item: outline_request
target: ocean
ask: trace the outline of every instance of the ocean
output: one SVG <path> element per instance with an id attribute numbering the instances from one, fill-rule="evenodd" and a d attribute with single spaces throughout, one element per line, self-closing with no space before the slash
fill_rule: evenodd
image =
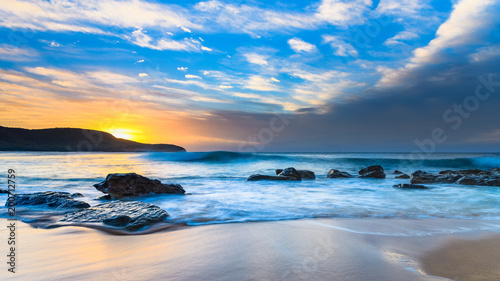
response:
<path id="1" fill-rule="evenodd" d="M 46 191 L 78 192 L 84 194 L 81 199 L 95 206 L 103 201 L 93 199 L 103 194 L 94 188 L 93 184 L 103 181 L 108 173 L 121 173 L 134 172 L 152 179 L 158 179 L 165 183 L 177 183 L 183 186 L 188 195 L 151 195 L 133 199 L 155 204 L 170 213 L 169 222 L 190 225 L 215 224 L 236 222 L 288 220 L 306 218 L 443 218 L 457 219 L 500 220 L 500 187 L 463 186 L 452 184 L 429 184 L 430 190 L 402 190 L 391 187 L 396 184 L 410 182 L 404 179 L 395 179 L 394 169 L 409 174 L 417 170 L 435 173 L 449 169 L 453 170 L 474 168 L 487 169 L 500 166 L 500 154 L 428 154 L 424 160 L 412 161 L 411 155 L 396 153 L 254 153 L 219 152 L 143 153 L 73 153 L 51 152 L 0 152 L 0 165 L 4 175 L 4 185 L 0 188 L 7 189 L 7 169 L 14 169 L 16 173 L 17 193 L 28 193 Z M 314 171 L 318 179 L 299 181 L 267 181 L 247 182 L 247 177 L 253 174 L 275 175 L 274 170 L 289 167 Z M 346 171 L 356 176 L 361 168 L 377 164 L 383 166 L 387 175 L 386 179 L 349 178 L 345 179 L 329 179 L 325 176 L 331 168 Z M 0 194 L 0 199 L 3 203 L 8 195 Z M 5 217 L 7 212 L 2 212 L 1 216 Z"/>

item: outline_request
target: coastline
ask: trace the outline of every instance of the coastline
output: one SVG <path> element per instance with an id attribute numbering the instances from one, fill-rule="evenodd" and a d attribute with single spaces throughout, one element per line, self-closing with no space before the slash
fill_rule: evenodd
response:
<path id="1" fill-rule="evenodd" d="M 280 221 L 219 224 L 187 227 L 141 235 L 114 235 L 94 229 L 70 226 L 53 229 L 35 229 L 24 223 L 19 222 L 17 231 L 18 241 L 18 270 L 14 275 L 4 268 L 1 277 L 9 273 L 8 280 L 195 280 L 203 279 L 214 280 L 389 280 L 450 280 L 430 275 L 446 271 L 449 266 L 460 266 L 460 260 L 441 263 L 440 259 L 458 244 L 466 245 L 460 254 L 480 259 L 484 254 L 496 256 L 500 255 L 500 248 L 487 246 L 500 240 L 500 221 L 435 219 L 333 219 L 327 218 Z M 462 267 L 465 271 L 458 280 L 474 280 L 466 277 L 484 275 L 488 267 Z M 478 253 L 470 243 L 485 244 Z M 4 241 L 9 230 L 1 228 L 0 236 Z M 2 255 L 8 250 L 5 246 L 0 249 Z M 0 219 L 4 225 L 8 222 L 4 219 Z"/>

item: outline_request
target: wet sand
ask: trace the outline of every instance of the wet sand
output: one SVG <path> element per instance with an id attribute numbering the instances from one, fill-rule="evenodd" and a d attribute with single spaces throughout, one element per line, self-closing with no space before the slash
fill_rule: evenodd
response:
<path id="1" fill-rule="evenodd" d="M 461 238 L 477 239 L 500 232 L 500 221 L 478 222 L 474 221 L 433 219 L 428 220 L 378 219 L 309 219 L 302 220 L 271 222 L 239 223 L 190 227 L 141 235 L 113 235 L 99 230 L 80 227 L 65 227 L 54 229 L 35 229 L 26 224 L 18 223 L 17 238 L 18 244 L 16 274 L 9 273 L 4 262 L 0 274 L 2 280 L 228 280 L 393 280 L 449 280 L 429 275 L 453 276 L 437 270 L 454 266 L 455 260 L 451 259 L 445 264 L 441 259 L 457 253 L 444 250 L 455 245 L 446 243 L 463 243 L 468 255 L 477 263 L 486 267 L 460 266 L 471 262 L 463 259 L 455 266 L 471 273 L 491 267 L 491 262 L 481 262 L 483 252 L 489 252 L 498 261 L 498 247 L 488 247 L 499 240 L 450 241 Z M 0 254 L 5 258 L 7 249 L 6 240 L 8 233 L 6 227 L 0 227 Z M 479 243 L 481 254 L 470 243 Z M 0 225 L 7 225 L 7 221 L 1 218 Z"/>

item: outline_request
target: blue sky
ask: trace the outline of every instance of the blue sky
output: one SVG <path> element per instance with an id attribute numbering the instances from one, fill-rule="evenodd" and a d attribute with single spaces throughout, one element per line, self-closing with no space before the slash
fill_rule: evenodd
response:
<path id="1" fill-rule="evenodd" d="M 436 128 L 445 130 L 447 140 L 435 146 L 437 151 L 498 151 L 500 132 L 497 96 L 491 95 L 466 117 L 452 108 L 454 104 L 461 105 L 480 83 L 477 77 L 498 74 L 500 3 L 492 0 L 433 1 L 417 0 L 346 1 L 336 0 L 308 1 L 78 1 L 20 1 L 6 0 L 0 8 L 0 100 L 5 109 L 0 125 L 33 128 L 58 127 L 81 127 L 111 131 L 128 131 L 136 140 L 151 142 L 171 142 L 185 146 L 190 150 L 241 150 L 242 143 L 257 151 L 410 151 L 416 149 Z M 262 139 L 275 115 L 290 118 L 283 130 L 273 131 L 274 136 Z M 444 116 L 450 107 L 453 112 Z"/>

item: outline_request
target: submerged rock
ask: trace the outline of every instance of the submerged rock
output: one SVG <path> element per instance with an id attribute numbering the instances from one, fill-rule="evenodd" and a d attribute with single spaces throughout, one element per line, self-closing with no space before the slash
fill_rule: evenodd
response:
<path id="1" fill-rule="evenodd" d="M 393 186 L 394 188 L 407 189 L 429 189 L 429 187 L 423 185 L 413 184 L 398 184 Z"/>
<path id="2" fill-rule="evenodd" d="M 382 166 L 378 165 L 373 165 L 359 171 L 359 177 L 366 178 L 378 178 L 382 179 L 386 177 L 386 175 Z"/>
<path id="3" fill-rule="evenodd" d="M 328 172 L 327 177 L 328 178 L 351 178 L 354 177 L 350 174 L 349 173 L 334 169 L 332 169 Z"/>
<path id="4" fill-rule="evenodd" d="M 410 176 L 406 174 L 401 174 L 401 175 L 394 177 L 397 179 L 410 179 Z"/>
<path id="5" fill-rule="evenodd" d="M 87 203 L 82 201 L 75 200 L 71 197 L 70 193 L 64 192 L 57 192 L 49 191 L 47 192 L 41 192 L 26 194 L 15 194 L 13 197 L 13 201 L 15 206 L 43 206 L 60 209 L 75 208 L 87 208 L 91 206 Z M 6 202 L 7 207 L 9 202 Z"/>
<path id="6" fill-rule="evenodd" d="M 301 179 L 316 179 L 315 173 L 309 170 L 297 170 L 301 176 Z M 276 175 L 279 175 L 285 170 L 281 169 L 275 169 Z"/>
<path id="7" fill-rule="evenodd" d="M 447 170 L 439 172 L 439 174 L 433 174 L 424 172 L 419 170 L 413 173 L 410 183 L 454 183 L 462 185 L 494 186 L 500 186 L 500 177 L 499 168 L 494 168 L 489 170 L 472 169 L 468 170 L 459 170 L 455 171 Z"/>
<path id="8" fill-rule="evenodd" d="M 109 226 L 118 227 L 131 231 L 135 231 L 163 220 L 170 215 L 167 212 L 157 206 L 148 203 L 137 201 L 111 201 L 113 202 L 102 203 L 92 207 L 69 214 L 58 221 L 58 224 L 75 223 L 79 224 L 90 223 L 102 223 Z"/>
<path id="9" fill-rule="evenodd" d="M 133 173 L 128 173 L 126 174 L 109 174 L 104 181 L 98 184 L 94 184 L 94 186 L 97 190 L 110 195 L 114 199 L 118 199 L 127 196 L 136 196 L 153 193 L 174 194 L 185 194 L 185 191 L 181 185 L 177 184 L 163 184 L 158 180 L 152 180 L 143 176 Z"/>
<path id="10" fill-rule="evenodd" d="M 404 174 L 404 173 L 398 170 L 396 170 L 395 169 L 394 174 Z"/>

